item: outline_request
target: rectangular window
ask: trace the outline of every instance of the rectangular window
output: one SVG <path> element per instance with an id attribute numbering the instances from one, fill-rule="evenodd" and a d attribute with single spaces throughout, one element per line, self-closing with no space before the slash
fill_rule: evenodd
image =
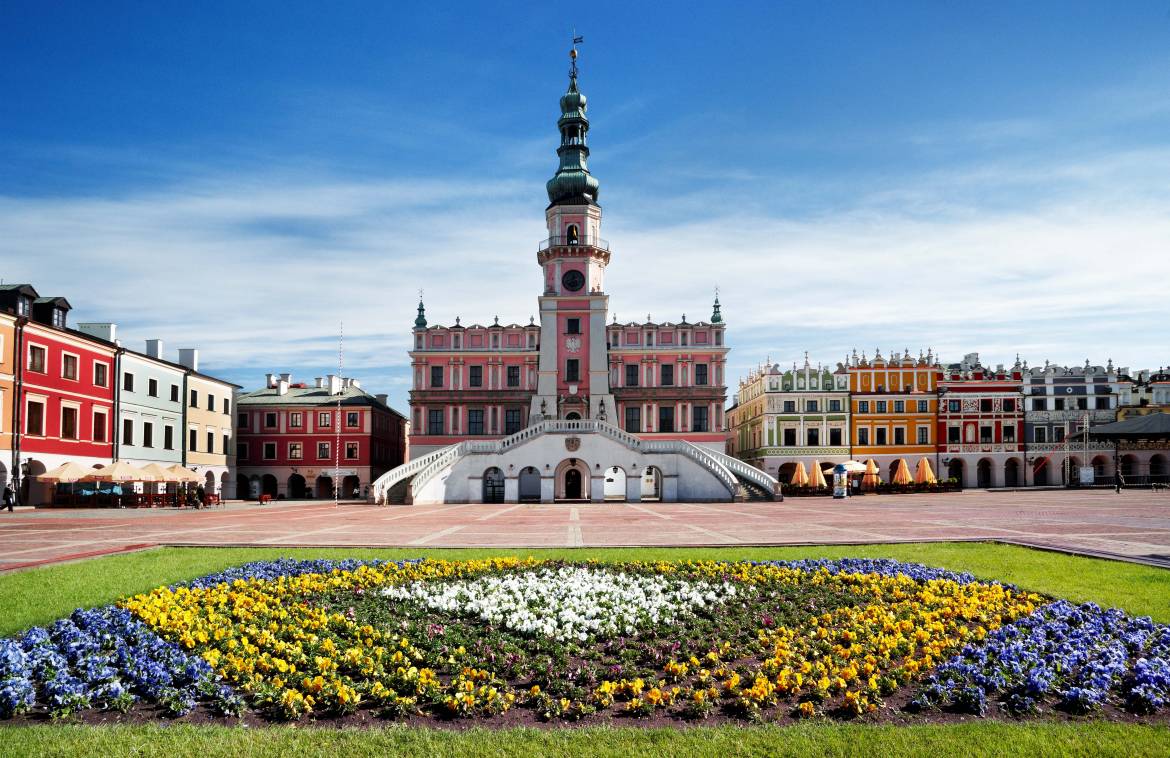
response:
<path id="1" fill-rule="evenodd" d="M 346 416 L 346 427 L 358 427 L 360 423 L 360 416 L 359 412 L 353 411 L 347 411 Z"/>
<path id="2" fill-rule="evenodd" d="M 245 412 L 237 414 L 237 426 L 242 429 L 246 429 L 249 425 L 248 414 Z"/>
<path id="3" fill-rule="evenodd" d="M 893 430 L 894 434 L 894 445 L 905 445 L 905 429 L 901 427 L 898 427 Z"/>
<path id="4" fill-rule="evenodd" d="M 158 397 L 158 381 L 154 378 L 150 378 L 148 381 L 148 395 L 152 397 Z"/>
<path id="5" fill-rule="evenodd" d="M 984 413 L 988 413 L 992 411 L 992 399 L 980 399 L 980 412 Z"/>
<path id="6" fill-rule="evenodd" d="M 883 413 L 887 412 L 887 401 L 883 400 L 875 401 L 875 413 Z"/>
<path id="7" fill-rule="evenodd" d="M 1002 431 L 1003 441 L 1006 443 L 1010 442 L 1015 443 L 1015 426 L 1003 426 Z"/>
<path id="8" fill-rule="evenodd" d="M 223 415 L 230 415 L 231 410 L 230 409 L 230 400 L 227 398 L 223 398 Z"/>
<path id="9" fill-rule="evenodd" d="M 506 382 L 508 387 L 520 387 L 520 366 L 508 366 L 506 369 Z"/>
<path id="10" fill-rule="evenodd" d="M 207 410 L 213 412 L 214 412 L 215 408 L 215 400 L 213 394 L 209 393 L 207 396 Z"/>
<path id="11" fill-rule="evenodd" d="M 783 437 L 783 445 L 789 447 L 796 445 L 796 436 L 797 430 L 789 428 L 783 430 L 782 439 Z"/>
<path id="12" fill-rule="evenodd" d="M 705 406 L 695 406 L 693 409 L 693 431 L 700 432 L 705 432 L 709 431 L 708 420 L 708 408 Z"/>
<path id="13" fill-rule="evenodd" d="M 222 439 L 222 451 L 225 456 L 229 454 L 228 452 L 230 449 L 231 442 L 231 438 L 229 434 L 223 434 Z"/>
<path id="14" fill-rule="evenodd" d="M 674 366 L 670 364 L 665 364 L 661 366 L 661 386 L 673 386 L 674 382 Z"/>
<path id="15" fill-rule="evenodd" d="M 636 364 L 626 364 L 625 369 L 625 386 L 630 387 L 638 386 L 639 370 L 639 366 Z"/>
<path id="16" fill-rule="evenodd" d="M 580 334 L 580 318 L 566 318 L 566 334 Z"/>
<path id="17" fill-rule="evenodd" d="M 925 400 L 917 400 L 917 413 L 929 413 L 929 401 Z"/>
<path id="18" fill-rule="evenodd" d="M 299 460 L 303 458 L 303 446 L 301 442 L 292 442 L 288 444 L 288 457 L 292 460 Z"/>
<path id="19" fill-rule="evenodd" d="M 875 444 L 880 446 L 881 445 L 887 445 L 887 428 L 877 428 L 875 431 Z"/>
<path id="20" fill-rule="evenodd" d="M 1054 427 L 1053 432 L 1053 442 L 1058 443 L 1063 442 L 1065 435 L 1065 429 L 1062 427 Z"/>
<path id="21" fill-rule="evenodd" d="M 174 450 L 174 427 L 167 425 L 164 428 L 164 449 L 169 450 Z"/>
<path id="22" fill-rule="evenodd" d="M 566 382 L 575 382 L 579 381 L 579 359 L 567 359 L 566 364 Z"/>
<path id="23" fill-rule="evenodd" d="M 188 448 L 190 452 L 197 452 L 197 429 L 189 429 Z"/>
<path id="24" fill-rule="evenodd" d="M 442 435 L 444 432 L 444 412 L 440 409 L 430 409 L 428 412 L 428 421 L 427 434 L 432 435 Z"/>
<path id="25" fill-rule="evenodd" d="M 198 392 L 192 388 L 189 392 L 189 407 L 194 408 L 198 408 Z"/>
<path id="26" fill-rule="evenodd" d="M 237 459 L 240 461 L 244 461 L 248 460 L 248 447 L 247 443 L 237 443 Z"/>
<path id="27" fill-rule="evenodd" d="M 905 401 L 897 400 L 893 404 L 895 413 L 905 413 Z"/>
<path id="28" fill-rule="evenodd" d="M 331 443 L 327 442 L 318 442 L 317 447 L 317 458 L 325 460 L 329 459 L 331 455 Z"/>
<path id="29" fill-rule="evenodd" d="M 806 412 L 818 412 L 819 408 L 819 404 L 817 400 L 806 400 Z"/>
<path id="30" fill-rule="evenodd" d="M 1042 398 L 1033 398 L 1032 403 L 1032 411 L 1041 411 L 1045 410 L 1045 400 Z"/>
<path id="31" fill-rule="evenodd" d="M 143 437 L 142 446 L 148 448 L 153 448 L 153 423 L 149 422 L 144 422 L 143 427 Z"/>
<path id="32" fill-rule="evenodd" d="M 704 386 L 708 384 L 708 368 L 707 364 L 697 364 L 695 367 L 695 384 L 698 386 Z"/>
<path id="33" fill-rule="evenodd" d="M 129 373 L 124 373 L 123 378 L 123 391 L 128 392 L 134 392 L 134 375 Z"/>
<path id="34" fill-rule="evenodd" d="M 917 444 L 922 445 L 929 444 L 929 428 L 924 426 L 919 426 L 917 429 Z"/>
<path id="35" fill-rule="evenodd" d="M 796 413 L 796 400 L 784 400 L 783 403 L 783 412 L 788 413 Z"/>
<path id="36" fill-rule="evenodd" d="M 122 441 L 121 439 L 122 445 L 130 446 L 134 446 L 134 428 L 132 419 L 123 419 Z"/>
<path id="37" fill-rule="evenodd" d="M 179 402 L 180 398 L 180 389 L 178 385 L 171 385 L 170 392 L 170 398 L 171 402 Z"/>
<path id="38" fill-rule="evenodd" d="M 1081 397 L 1077 399 L 1076 404 L 1078 410 L 1088 410 L 1088 397 Z"/>
<path id="39" fill-rule="evenodd" d="M 859 428 L 857 431 L 857 444 L 860 446 L 869 446 L 869 428 Z"/>
<path id="40" fill-rule="evenodd" d="M 1046 427 L 1035 427 L 1033 430 L 1033 442 L 1038 443 L 1047 443 L 1047 431 Z"/>
<path id="41" fill-rule="evenodd" d="M 819 445 L 819 428 L 810 428 L 806 430 L 807 436 L 807 446 L 815 446 Z"/>
<path id="42" fill-rule="evenodd" d="M 468 410 L 468 434 L 473 435 L 482 435 L 484 432 L 484 413 L 482 409 Z"/>
<path id="43" fill-rule="evenodd" d="M 98 387 L 107 387 L 108 379 L 108 365 L 99 362 L 94 364 L 94 385 Z"/>
<path id="44" fill-rule="evenodd" d="M 961 444 L 961 428 L 957 426 L 950 426 L 948 429 L 948 444 Z"/>
<path id="45" fill-rule="evenodd" d="M 295 411 L 289 413 L 288 420 L 289 418 L 289 429 L 298 429 L 302 427 L 303 419 L 303 412 Z"/>
<path id="46" fill-rule="evenodd" d="M 658 432 L 674 432 L 674 407 L 659 407 L 659 414 Z"/>
<path id="47" fill-rule="evenodd" d="M 66 406 L 62 407 L 61 426 L 61 439 L 78 439 L 78 409 Z"/>
<path id="48" fill-rule="evenodd" d="M 1065 399 L 1061 397 L 1057 397 L 1055 400 L 1055 410 L 1065 410 Z"/>
<path id="49" fill-rule="evenodd" d="M 839 412 L 842 410 L 841 401 L 838 399 L 829 399 L 829 412 Z"/>
<path id="50" fill-rule="evenodd" d="M 1095 400 L 1095 409 L 1104 409 L 1106 410 L 1110 408 L 1110 397 L 1096 397 Z"/>
<path id="51" fill-rule="evenodd" d="M 483 381 L 483 367 L 478 365 L 469 366 L 469 387 L 482 387 Z"/>
<path id="52" fill-rule="evenodd" d="M 869 401 L 862 400 L 858 402 L 858 413 L 869 413 Z"/>
<path id="53" fill-rule="evenodd" d="M 624 411 L 625 415 L 625 431 L 632 433 L 637 433 L 641 432 L 641 418 L 640 414 L 641 408 L 636 406 L 627 406 Z"/>
<path id="54" fill-rule="evenodd" d="M 431 366 L 430 386 L 433 388 L 443 388 L 443 366 Z"/>
<path id="55" fill-rule="evenodd" d="M 107 438 L 107 417 L 104 412 L 94 411 L 93 416 L 93 440 L 96 442 L 106 442 Z"/>
<path id="56" fill-rule="evenodd" d="M 264 424 L 265 428 L 275 428 L 277 425 L 277 413 L 273 412 L 265 412 L 264 417 Z"/>
<path id="57" fill-rule="evenodd" d="M 78 376 L 78 357 L 70 354 L 62 354 L 62 377 L 69 380 L 77 380 Z"/>
<path id="58" fill-rule="evenodd" d="M 345 451 L 345 456 L 347 460 L 354 460 L 359 458 L 359 442 L 346 442 Z"/>
<path id="59" fill-rule="evenodd" d="M 990 444 L 993 440 L 993 431 L 991 426 L 980 426 L 980 442 L 983 444 Z"/>
<path id="60" fill-rule="evenodd" d="M 829 444 L 832 446 L 842 446 L 842 430 L 838 428 L 833 428 L 829 430 Z"/>
<path id="61" fill-rule="evenodd" d="M 317 424 L 319 428 L 328 428 L 332 426 L 332 414 L 329 412 L 318 412 L 318 420 Z"/>
<path id="62" fill-rule="evenodd" d="M 1002 405 L 1004 412 L 1014 412 L 1016 408 L 1015 400 L 1010 398 L 1008 399 L 1004 399 Z"/>
<path id="63" fill-rule="evenodd" d="M 273 442 L 265 442 L 263 445 L 263 460 L 275 460 L 277 457 L 277 443 Z"/>
<path id="64" fill-rule="evenodd" d="M 210 453 L 214 452 L 214 432 L 206 432 L 206 452 Z"/>
<path id="65" fill-rule="evenodd" d="M 521 430 L 521 409 L 505 409 L 505 434 L 509 435 L 517 433 Z"/>
<path id="66" fill-rule="evenodd" d="M 41 373 L 46 373 L 46 349 L 38 346 L 30 346 L 29 351 L 29 363 L 28 367 L 30 371 Z"/>

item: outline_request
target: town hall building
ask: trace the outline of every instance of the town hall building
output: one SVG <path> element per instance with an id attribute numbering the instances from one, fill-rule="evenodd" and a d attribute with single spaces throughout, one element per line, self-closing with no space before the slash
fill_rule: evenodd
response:
<path id="1" fill-rule="evenodd" d="M 605 276 L 613 251 L 601 235 L 602 209 L 598 202 L 600 183 L 588 170 L 586 97 L 578 88 L 575 48 L 568 89 L 560 100 L 558 168 L 547 184 L 547 239 L 538 246 L 536 260 L 541 272 L 537 317 L 524 324 L 479 323 L 429 324 L 421 298 L 413 332 L 409 461 L 376 480 L 376 501 L 409 503 L 603 501 L 721 501 L 775 498 L 779 491 L 775 478 L 723 453 L 727 344 L 718 296 L 709 320 L 622 322 L 611 316 Z"/>

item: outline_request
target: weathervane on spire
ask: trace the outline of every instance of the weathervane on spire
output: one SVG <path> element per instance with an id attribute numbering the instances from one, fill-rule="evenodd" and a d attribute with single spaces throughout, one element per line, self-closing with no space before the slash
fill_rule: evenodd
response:
<path id="1" fill-rule="evenodd" d="M 572 47 L 569 54 L 571 62 L 570 78 L 576 80 L 578 72 L 576 60 L 578 56 L 577 45 L 583 43 L 585 37 L 577 35 L 574 28 L 572 39 Z"/>

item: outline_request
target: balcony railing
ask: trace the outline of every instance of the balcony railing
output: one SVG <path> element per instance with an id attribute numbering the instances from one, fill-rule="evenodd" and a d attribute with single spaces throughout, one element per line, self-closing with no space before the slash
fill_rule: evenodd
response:
<path id="1" fill-rule="evenodd" d="M 609 250 L 609 242 L 599 237 L 585 236 L 572 237 L 564 236 L 555 236 L 539 242 L 538 253 L 553 247 L 592 247 L 607 251 Z"/>

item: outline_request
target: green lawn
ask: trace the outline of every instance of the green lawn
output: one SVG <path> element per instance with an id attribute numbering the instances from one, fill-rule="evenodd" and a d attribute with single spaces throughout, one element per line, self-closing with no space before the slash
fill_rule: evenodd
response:
<path id="1" fill-rule="evenodd" d="M 1080 601 L 1090 600 L 1170 624 L 1170 571 L 1128 563 L 1078 557 L 1000 544 L 980 543 L 918 543 L 882 545 L 748 548 L 486 549 L 419 549 L 165 548 L 0 575 L 0 636 L 8 636 L 32 625 L 45 624 L 69 614 L 75 608 L 99 605 L 164 584 L 185 580 L 249 561 L 281 557 L 376 558 L 432 557 L 454 559 L 502 555 L 530 555 L 549 558 L 610 560 L 707 558 L 714 559 L 788 559 L 810 557 L 885 557 L 971 572 L 981 577 L 1007 581 L 1038 592 Z"/>
<path id="2" fill-rule="evenodd" d="M 344 756 L 399 754 L 520 755 L 874 755 L 1147 755 L 1170 755 L 1170 728 L 1088 721 L 1072 724 L 974 722 L 953 725 L 901 727 L 816 723 L 785 727 L 730 727 L 674 729 L 582 728 L 447 731 L 395 726 L 366 730 L 274 726 L 261 729 L 154 725 L 88 727 L 62 724 L 31 727 L 0 727 L 0 755 L 148 755 L 185 756 L 294 754 Z M 1079 601 L 1090 600 L 1170 623 L 1170 570 L 986 543 L 924 543 L 916 544 L 766 548 L 526 549 L 517 550 L 206 548 L 166 548 L 0 575 L 0 636 L 67 616 L 75 607 L 99 605 L 161 585 L 195 577 L 248 561 L 280 557 L 375 558 L 429 557 L 455 559 L 501 555 L 528 555 L 579 560 L 686 559 L 789 559 L 805 557 L 886 557 L 971 572 L 979 576 L 1011 582 L 1035 591 Z"/>

